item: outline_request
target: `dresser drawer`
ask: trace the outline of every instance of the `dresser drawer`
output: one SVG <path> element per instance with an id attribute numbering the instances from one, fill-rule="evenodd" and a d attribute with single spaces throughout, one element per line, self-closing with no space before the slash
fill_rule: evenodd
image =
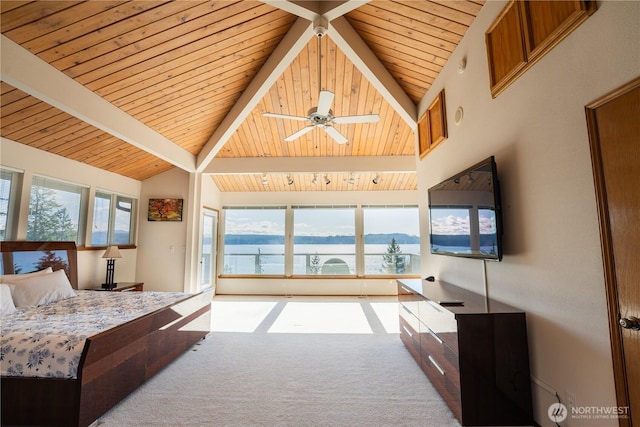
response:
<path id="1" fill-rule="evenodd" d="M 407 320 L 400 315 L 399 322 L 400 338 L 407 349 L 415 360 L 420 364 L 421 356 L 419 334 Z"/>
<path id="2" fill-rule="evenodd" d="M 421 353 L 423 362 L 427 359 L 432 364 L 436 365 L 450 380 L 459 390 L 460 376 L 458 361 L 458 354 L 454 352 L 441 340 L 431 331 L 423 325 L 421 325 L 420 340 Z"/>
<path id="3" fill-rule="evenodd" d="M 423 298 L 419 303 L 419 321 L 426 326 L 442 341 L 452 349 L 456 353 L 458 353 L 458 324 L 454 314 L 432 301 Z"/>
<path id="4" fill-rule="evenodd" d="M 460 388 L 459 379 L 453 378 L 450 371 L 448 374 L 444 367 L 433 356 L 422 353 L 421 368 L 435 388 L 449 407 L 458 420 L 462 419 L 461 395 Z"/>

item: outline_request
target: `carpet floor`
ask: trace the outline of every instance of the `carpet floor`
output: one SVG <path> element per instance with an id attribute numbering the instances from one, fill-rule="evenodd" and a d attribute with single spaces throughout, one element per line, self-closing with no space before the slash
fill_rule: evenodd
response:
<path id="1" fill-rule="evenodd" d="M 227 426 L 231 427 L 278 426 L 411 426 L 458 427 L 458 423 L 405 348 L 391 325 L 397 324 L 396 304 L 388 300 L 374 298 L 342 298 L 330 301 L 307 298 L 253 299 L 216 297 L 213 304 L 214 316 L 212 334 L 178 359 L 93 424 L 99 426 Z M 243 332 L 233 331 L 234 323 Z"/>

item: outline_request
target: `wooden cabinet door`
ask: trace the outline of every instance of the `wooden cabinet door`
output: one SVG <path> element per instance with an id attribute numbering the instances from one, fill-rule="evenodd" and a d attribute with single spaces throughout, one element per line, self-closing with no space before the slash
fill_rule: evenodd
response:
<path id="1" fill-rule="evenodd" d="M 586 19 L 587 6 L 585 2 L 580 0 L 572 0 L 568 1 L 530 1 L 522 2 L 523 12 L 523 27 L 528 61 L 533 60 L 536 56 L 541 54 L 555 46 L 562 38 L 563 34 L 569 31 L 580 23 L 583 17 Z"/>
<path id="2" fill-rule="evenodd" d="M 495 97 L 514 77 L 527 63 L 527 59 L 523 41 L 521 20 L 521 7 L 520 2 L 511 2 L 505 8 L 485 34 L 489 68 L 490 85 L 492 94 Z"/>

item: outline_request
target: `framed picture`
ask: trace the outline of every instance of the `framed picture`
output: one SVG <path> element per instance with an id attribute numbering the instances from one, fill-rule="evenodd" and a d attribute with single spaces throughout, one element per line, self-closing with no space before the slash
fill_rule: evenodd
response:
<path id="1" fill-rule="evenodd" d="M 422 158 L 433 148 L 438 144 L 446 139 L 448 135 L 447 128 L 445 104 L 445 93 L 443 89 L 434 100 L 421 117 L 418 122 L 418 133 L 420 156 Z"/>
<path id="2" fill-rule="evenodd" d="M 183 199 L 167 198 L 158 198 L 156 199 L 149 199 L 148 212 L 148 221 L 182 221 Z"/>

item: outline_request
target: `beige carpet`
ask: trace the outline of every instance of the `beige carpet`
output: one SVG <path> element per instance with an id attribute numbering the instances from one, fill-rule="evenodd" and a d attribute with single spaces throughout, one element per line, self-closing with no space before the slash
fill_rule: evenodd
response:
<path id="1" fill-rule="evenodd" d="M 101 426 L 393 426 L 460 426 L 404 347 L 397 334 L 397 307 L 395 299 L 382 297 L 354 298 L 285 298 L 215 297 L 213 304 L 213 333 L 93 424 Z"/>

